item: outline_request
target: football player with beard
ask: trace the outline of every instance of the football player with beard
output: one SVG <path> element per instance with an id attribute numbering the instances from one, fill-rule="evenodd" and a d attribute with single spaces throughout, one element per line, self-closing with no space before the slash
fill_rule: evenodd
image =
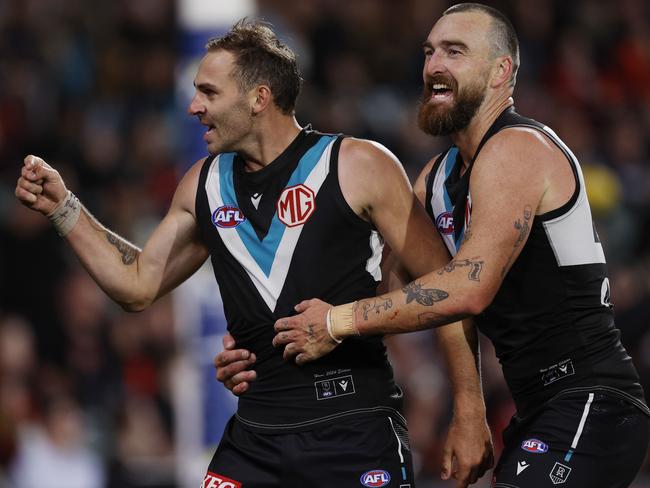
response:
<path id="1" fill-rule="evenodd" d="M 60 174 L 40 157 L 26 156 L 14 193 L 24 205 L 47 216 L 103 290 L 128 311 L 141 311 L 193 274 L 210 257 L 222 297 L 229 330 L 237 342 L 257 356 L 254 368 L 259 378 L 240 399 L 236 415 L 230 421 L 205 475 L 202 487 L 290 488 L 344 486 L 415 486 L 405 419 L 401 413 L 402 393 L 395 382 L 381 336 L 346 341 L 334 354 L 301 368 L 283 359 L 283 349 L 272 347 L 275 320 L 293 312 L 294 303 L 316 295 L 338 304 L 373 296 L 382 277 L 380 268 L 384 238 L 411 276 L 418 276 L 446 263 L 443 244 L 431 227 L 400 164 L 388 150 L 375 142 L 334 134 L 326 134 L 298 125 L 294 110 L 301 83 L 295 54 L 263 23 L 241 21 L 225 34 L 209 41 L 194 80 L 195 94 L 187 110 L 206 128 L 204 137 L 209 155 L 196 162 L 180 181 L 169 210 L 142 250 L 100 224 L 67 188 Z M 492 465 L 492 448 L 475 358 L 460 323 L 440 333 L 451 370 L 455 413 L 446 445 L 447 459 L 455 459 L 463 483 L 474 479 Z"/>
<path id="2" fill-rule="evenodd" d="M 493 342 L 517 410 L 504 436 L 505 449 L 494 472 L 493 486 L 534 488 L 559 484 L 569 487 L 611 488 L 629 486 L 643 462 L 648 444 L 649 412 L 634 364 L 619 339 L 621 334 L 614 324 L 605 257 L 593 224 L 581 169 L 576 157 L 549 127 L 515 112 L 513 94 L 519 62 L 518 40 L 510 22 L 501 12 L 481 4 L 463 3 L 447 9 L 424 41 L 424 88 L 418 119 L 421 130 L 433 136 L 449 136 L 453 145 L 426 165 L 415 186 L 446 245 L 452 259 L 444 266 L 391 293 L 334 307 L 317 299 L 300 302 L 295 309 L 302 314 L 277 321 L 275 345 L 285 345 L 285 357 L 302 364 L 320 357 L 354 337 L 410 332 L 472 317 L 479 329 Z"/>

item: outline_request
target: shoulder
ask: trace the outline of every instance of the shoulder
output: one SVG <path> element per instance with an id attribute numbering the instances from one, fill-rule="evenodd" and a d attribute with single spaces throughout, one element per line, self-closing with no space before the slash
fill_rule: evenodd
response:
<path id="1" fill-rule="evenodd" d="M 199 181 L 201 171 L 206 161 L 211 158 L 206 157 L 196 161 L 185 173 L 182 177 L 179 184 L 179 189 L 181 186 L 185 186 L 194 184 L 194 185 L 198 184 L 198 179 Z"/>
<path id="2" fill-rule="evenodd" d="M 175 193 L 172 205 L 177 205 L 184 209 L 194 213 L 195 202 L 201 171 L 205 162 L 209 157 L 205 157 L 195 162 L 186 172 L 181 178 Z"/>
<path id="3" fill-rule="evenodd" d="M 442 153 L 435 156 L 427 162 L 420 172 L 415 182 L 414 186 L 414 190 L 420 201 L 424 202 L 426 195 L 426 188 L 429 176 L 436 162 Z"/>
<path id="4" fill-rule="evenodd" d="M 388 167 L 396 165 L 402 166 L 395 155 L 383 145 L 375 141 L 347 137 L 342 140 L 339 155 L 339 161 L 344 164 L 352 164 L 373 169 L 377 169 L 384 166 Z"/>
<path id="5" fill-rule="evenodd" d="M 401 194 L 412 191 L 407 175 L 397 157 L 383 145 L 374 141 L 352 138 L 346 138 L 342 141 L 339 153 L 338 176 L 341 189 L 345 199 L 353 210 L 360 215 L 367 212 L 385 200 L 388 194 Z"/>
<path id="6" fill-rule="evenodd" d="M 546 135 L 537 129 L 526 127 L 508 127 L 500 131 L 488 140 L 477 158 L 477 162 L 484 160 L 491 160 L 500 161 L 504 164 L 514 165 L 518 168 L 530 170 L 541 162 L 556 154 L 557 148 Z"/>
<path id="7" fill-rule="evenodd" d="M 562 154 L 549 138 L 537 129 L 526 127 L 507 127 L 490 138 L 481 150 L 474 163 L 470 179 L 470 187 L 473 202 L 493 200 L 495 206 L 499 200 L 500 207 L 524 205 L 532 207 L 537 213 L 546 195 L 554 180 L 553 174 L 563 165 L 565 170 L 570 171 L 569 166 L 562 161 Z M 501 195 L 498 200 L 495 195 Z M 569 185 L 573 182 L 569 179 Z"/>

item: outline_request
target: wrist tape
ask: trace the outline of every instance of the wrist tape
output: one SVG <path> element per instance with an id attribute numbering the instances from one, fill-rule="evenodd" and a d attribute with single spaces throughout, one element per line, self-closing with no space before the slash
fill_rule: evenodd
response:
<path id="1" fill-rule="evenodd" d="M 344 338 L 351 335 L 360 335 L 358 330 L 355 325 L 355 318 L 354 309 L 356 302 L 350 303 L 330 308 L 327 314 L 327 329 L 330 336 L 336 343 L 341 343 Z"/>
<path id="2" fill-rule="evenodd" d="M 80 201 L 72 192 L 68 190 L 68 194 L 58 206 L 49 214 L 47 216 L 52 223 L 57 232 L 61 237 L 65 237 L 73 228 L 77 222 L 79 218 L 82 206 Z"/>

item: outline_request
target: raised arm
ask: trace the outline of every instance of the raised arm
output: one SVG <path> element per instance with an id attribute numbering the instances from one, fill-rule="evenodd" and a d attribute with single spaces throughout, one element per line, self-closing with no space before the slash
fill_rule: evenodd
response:
<path id="1" fill-rule="evenodd" d="M 194 212 L 194 206 L 200 163 L 195 164 L 184 177 L 178 186 L 168 213 L 153 233 L 142 250 L 109 230 L 96 220 L 67 189 L 59 173 L 40 158 L 27 155 L 14 193 L 23 204 L 49 217 L 70 245 L 86 269 L 103 290 L 126 310 L 140 311 L 191 275 L 207 259 L 208 251 L 198 238 L 198 229 Z"/>

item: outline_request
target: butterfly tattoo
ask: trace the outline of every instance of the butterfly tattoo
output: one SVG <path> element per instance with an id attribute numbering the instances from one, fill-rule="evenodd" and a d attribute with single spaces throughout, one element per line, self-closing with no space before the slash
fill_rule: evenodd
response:
<path id="1" fill-rule="evenodd" d="M 435 289 L 423 289 L 420 283 L 413 282 L 401 289 L 406 295 L 406 302 L 407 304 L 415 300 L 418 304 L 426 306 L 431 306 L 436 302 L 438 302 L 448 298 L 449 294 L 443 290 Z"/>

